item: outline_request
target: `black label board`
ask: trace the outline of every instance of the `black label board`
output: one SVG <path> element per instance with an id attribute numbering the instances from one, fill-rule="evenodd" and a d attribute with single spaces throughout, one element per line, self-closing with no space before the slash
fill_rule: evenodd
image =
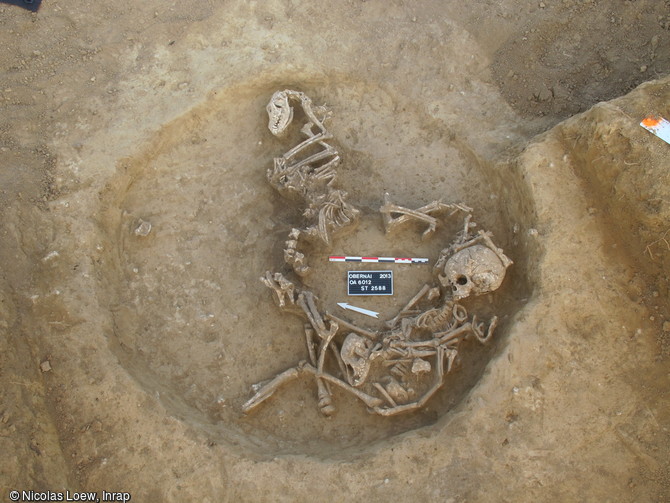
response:
<path id="1" fill-rule="evenodd" d="M 347 277 L 348 295 L 352 296 L 359 295 L 393 295 L 393 272 L 389 270 L 385 271 L 347 271 Z"/>

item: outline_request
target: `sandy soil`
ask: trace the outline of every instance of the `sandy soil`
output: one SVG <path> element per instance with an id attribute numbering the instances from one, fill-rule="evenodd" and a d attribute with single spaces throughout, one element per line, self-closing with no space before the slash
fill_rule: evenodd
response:
<path id="1" fill-rule="evenodd" d="M 136 501 L 387 501 L 667 501 L 670 497 L 670 308 L 670 176 L 667 145 L 637 125 L 650 112 L 670 117 L 670 1 L 432 1 L 254 2 L 153 2 L 108 4 L 45 0 L 38 13 L 0 6 L 2 81 L 0 85 L 1 212 L 0 343 L 0 491 L 128 490 Z M 418 227 L 387 239 L 377 212 L 385 191 L 398 203 L 414 208 L 438 198 L 467 204 L 515 263 L 493 301 L 468 304 L 475 311 L 500 316 L 502 322 L 492 346 L 469 349 L 462 368 L 423 411 L 394 418 L 373 417 L 359 402 L 337 394 L 338 414 L 327 420 L 318 413 L 312 381 L 295 381 L 251 416 L 239 412 L 253 385 L 305 358 L 300 319 L 280 314 L 258 277 L 278 263 L 287 231 L 300 220 L 298 209 L 273 191 L 264 173 L 295 138 L 277 139 L 268 133 L 265 105 L 275 89 L 298 88 L 334 112 L 329 125 L 343 159 L 339 182 L 364 214 L 359 228 L 334 242 L 335 252 L 435 256 L 454 232 L 448 225 L 434 240 L 420 242 Z M 329 250 L 309 250 L 315 269 L 308 282 L 331 312 L 344 298 L 344 266 L 323 261 Z M 394 297 L 362 299 L 359 304 L 391 317 L 428 278 L 427 269 L 397 267 Z M 133 232 L 142 221 L 152 223 L 149 236 Z"/>

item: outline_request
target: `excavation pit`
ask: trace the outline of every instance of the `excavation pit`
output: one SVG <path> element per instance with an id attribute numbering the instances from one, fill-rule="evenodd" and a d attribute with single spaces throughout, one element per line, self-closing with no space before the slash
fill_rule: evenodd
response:
<path id="1" fill-rule="evenodd" d="M 330 127 L 342 157 L 338 182 L 363 211 L 358 228 L 335 237 L 330 251 L 401 256 L 426 256 L 434 263 L 441 249 L 446 248 L 463 225 L 462 217 L 443 215 L 436 236 L 421 240 L 422 227 L 411 222 L 391 236 L 384 235 L 379 207 L 385 191 L 407 206 L 420 206 L 434 199 L 463 203 L 475 208 L 474 216 L 515 261 L 502 288 L 489 299 L 474 299 L 464 302 L 484 318 L 498 315 L 501 321 L 493 344 L 484 348 L 467 342 L 464 346 L 462 370 L 447 376 L 444 387 L 423 410 L 386 419 L 369 414 L 362 402 L 335 391 L 338 412 L 328 420 L 319 414 L 312 382 L 304 377 L 282 389 L 262 409 L 243 416 L 239 407 L 250 396 L 250 386 L 306 359 L 301 320 L 279 312 L 259 278 L 280 263 L 285 234 L 301 220 L 299 208 L 273 191 L 264 174 L 283 147 L 282 141 L 271 136 L 265 126 L 264 105 L 273 87 L 263 84 L 218 91 L 215 97 L 163 128 L 141 153 L 119 162 L 119 171 L 104 197 L 106 234 L 114 268 L 105 272 L 104 293 L 113 305 L 113 330 L 108 341 L 125 369 L 151 394 L 159 398 L 168 412 L 181 420 L 197 422 L 215 438 L 266 454 L 289 452 L 316 455 L 355 451 L 404 432 L 435 424 L 461 400 L 483 374 L 488 359 L 502 343 L 516 312 L 529 297 L 529 282 L 524 270 L 527 257 L 515 234 L 521 221 L 506 204 L 512 183 L 502 191 L 495 172 L 487 168 L 436 124 L 423 124 L 425 117 L 397 94 L 362 82 L 349 86 L 347 94 L 328 87 L 309 90 L 316 96 L 333 96 L 328 105 L 335 111 Z M 337 304 L 346 300 L 345 264 L 328 263 L 328 247 L 314 244 L 307 254 L 313 272 L 305 281 L 328 312 L 339 315 Z M 368 297 L 363 304 L 390 319 L 431 277 L 432 265 L 393 265 L 396 291 L 392 298 Z M 379 135 L 364 135 L 363 131 L 381 131 L 396 109 L 406 110 L 403 134 L 392 143 Z M 418 175 L 425 163 L 441 166 L 439 179 Z M 223 122 L 242 125 L 234 136 L 220 132 Z M 365 264 L 371 271 L 389 265 Z"/>

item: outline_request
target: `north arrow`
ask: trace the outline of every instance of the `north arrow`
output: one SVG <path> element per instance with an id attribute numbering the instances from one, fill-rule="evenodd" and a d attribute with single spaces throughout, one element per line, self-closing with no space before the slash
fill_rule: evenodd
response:
<path id="1" fill-rule="evenodd" d="M 350 305 L 347 303 L 337 303 L 341 308 L 354 311 L 371 317 L 378 318 L 379 313 L 366 309 Z"/>

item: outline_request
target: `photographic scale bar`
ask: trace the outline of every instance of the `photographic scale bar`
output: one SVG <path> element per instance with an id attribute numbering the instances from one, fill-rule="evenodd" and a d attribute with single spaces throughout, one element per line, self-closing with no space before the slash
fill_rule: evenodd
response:
<path id="1" fill-rule="evenodd" d="M 351 262 L 374 263 L 386 263 L 409 264 L 427 264 L 429 260 L 428 258 L 406 258 L 384 257 L 336 256 L 329 256 L 329 262 Z"/>

